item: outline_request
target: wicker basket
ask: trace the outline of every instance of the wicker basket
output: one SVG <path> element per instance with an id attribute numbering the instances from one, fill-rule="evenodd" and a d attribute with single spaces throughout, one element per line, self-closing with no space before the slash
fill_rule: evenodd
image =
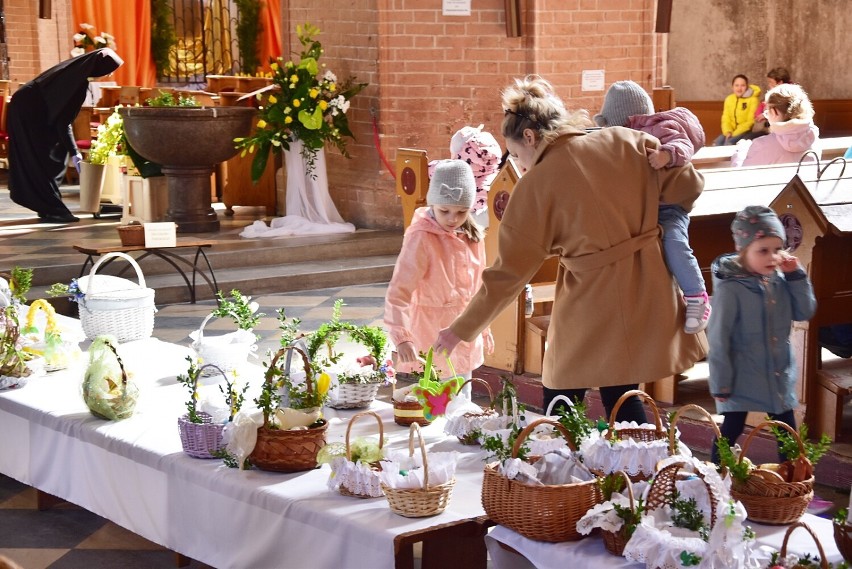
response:
<path id="1" fill-rule="evenodd" d="M 203 362 L 211 364 L 221 371 L 226 372 L 238 369 L 246 363 L 249 354 L 257 348 L 256 338 L 252 332 L 246 331 L 246 339 L 250 334 L 251 340 L 244 342 L 218 343 L 210 338 L 204 339 L 204 328 L 214 315 L 210 314 L 205 317 L 198 331 L 197 339 L 192 343 L 192 347 Z"/>
<path id="2" fill-rule="evenodd" d="M 129 247 L 134 246 L 145 247 L 145 237 L 144 226 L 140 224 L 135 225 L 119 225 L 117 229 L 122 246 Z"/>
<path id="3" fill-rule="evenodd" d="M 367 383 L 344 383 L 339 385 L 337 389 L 336 395 L 330 396 L 328 406 L 335 409 L 355 409 L 369 407 L 376 397 L 379 389 L 381 385 L 381 381 Z"/>
<path id="4" fill-rule="evenodd" d="M 135 384 L 130 381 L 122 360 L 111 340 L 107 338 L 104 345 L 104 351 L 108 350 L 115 358 L 121 374 L 121 391 L 118 396 L 106 395 L 97 387 L 96 379 L 106 383 L 106 379 L 94 377 L 87 368 L 82 386 L 82 393 L 84 401 L 94 416 L 102 419 L 119 421 L 128 418 L 133 414 L 138 398 L 138 389 Z M 96 353 L 95 349 L 89 349 L 90 360 L 89 367 L 91 366 Z"/>
<path id="5" fill-rule="evenodd" d="M 819 567 L 822 569 L 829 569 L 830 566 L 823 548 L 816 534 L 808 525 L 803 522 L 796 522 L 789 526 L 785 533 L 780 552 L 780 557 L 785 557 L 787 554 L 787 547 L 789 538 L 793 531 L 799 528 L 805 529 L 812 537 L 817 547 L 819 554 L 820 563 Z M 848 558 L 845 551 L 841 549 L 841 552 L 846 560 Z"/>
<path id="6" fill-rule="evenodd" d="M 602 438 L 606 441 L 611 441 L 615 437 L 620 440 L 632 439 L 638 443 L 651 443 L 667 440 L 668 434 L 663 426 L 659 410 L 653 398 L 645 392 L 640 390 L 631 390 L 624 393 L 617 401 L 610 414 L 609 426 Z M 649 405 L 654 416 L 654 429 L 635 427 L 624 427 L 616 429 L 615 424 L 618 412 L 625 401 L 634 396 L 638 397 Z M 641 471 L 636 473 L 627 473 L 631 480 L 635 482 L 648 480 L 654 473 Z M 601 476 L 608 472 L 590 467 L 595 473 Z M 617 446 L 609 445 L 613 452 L 618 452 Z"/>
<path id="7" fill-rule="evenodd" d="M 615 555 L 619 556 L 623 555 L 624 549 L 629 539 L 626 526 L 622 526 L 617 532 L 604 530 L 600 530 L 606 550 Z M 636 507 L 635 499 L 630 478 L 624 471 L 618 471 L 613 474 L 621 476 L 625 479 L 627 492 L 629 500 L 629 506 L 631 511 L 635 511 Z"/>
<path id="8" fill-rule="evenodd" d="M 749 519 L 754 522 L 773 525 L 785 525 L 798 521 L 805 512 L 813 496 L 814 477 L 812 476 L 807 480 L 799 482 L 770 482 L 757 476 L 749 476 L 745 482 L 733 480 L 731 494 L 733 498 L 742 502 L 746 509 Z M 742 461 L 753 438 L 763 427 L 774 426 L 786 429 L 798 443 L 801 455 L 804 456 L 805 451 L 804 446 L 797 432 L 785 423 L 778 421 L 766 421 L 756 426 L 749 434 L 743 444 L 739 460 Z"/>
<path id="9" fill-rule="evenodd" d="M 379 449 L 383 448 L 384 436 L 383 422 L 377 413 L 367 411 L 356 414 L 352 417 L 347 427 L 345 438 L 346 461 L 352 462 L 350 440 L 351 428 L 359 419 L 366 416 L 370 416 L 374 417 L 378 424 L 379 440 Z M 347 496 L 361 498 L 369 498 L 380 497 L 361 493 L 351 489 L 345 485 L 345 481 L 338 486 L 338 490 L 342 495 Z M 371 468 L 376 471 L 382 469 L 378 463 L 371 463 Z"/>
<path id="10" fill-rule="evenodd" d="M 268 414 L 264 411 L 264 421 L 262 426 L 258 428 L 257 442 L 248 460 L 259 469 L 280 472 L 296 472 L 317 468 L 317 455 L 325 443 L 325 434 L 328 427 L 327 421 L 318 427 L 298 430 L 271 429 Z M 265 383 L 274 383 L 276 375 L 275 371 L 278 360 L 293 349 L 302 356 L 306 372 L 306 388 L 309 393 L 313 388 L 308 357 L 302 349 L 294 346 L 288 346 L 278 350 L 273 357 L 265 374 Z"/>
<path id="11" fill-rule="evenodd" d="M 852 560 L 852 534 L 852 526 L 845 523 L 841 524 L 835 521 L 833 524 L 835 541 L 838 548 L 844 559 L 848 561 Z"/>
<path id="12" fill-rule="evenodd" d="M 584 482 L 559 485 L 532 485 L 508 479 L 497 472 L 497 462 L 485 466 L 482 490 L 482 505 L 491 520 L 533 540 L 552 542 L 574 541 L 585 537 L 576 530 L 576 522 L 593 506 L 602 499 L 596 479 Z M 515 440 L 511 456 L 516 458 L 523 442 L 539 424 L 549 424 L 560 431 L 567 441 L 569 437 L 564 427 L 557 422 L 547 419 L 539 419 L 523 429 Z"/>
<path id="13" fill-rule="evenodd" d="M 409 457 L 414 455 L 414 436 L 416 432 L 419 443 L 423 467 L 423 487 L 419 489 L 395 489 L 383 484 L 382 488 L 388 500 L 390 508 L 394 513 L 406 517 L 426 517 L 439 514 L 444 511 L 449 503 L 455 484 L 455 478 L 445 483 L 433 486 L 429 486 L 428 465 L 427 454 L 418 423 L 412 423 L 409 427 Z"/>
<path id="14" fill-rule="evenodd" d="M 145 286 L 145 280 L 140 268 L 133 258 L 121 252 L 114 252 L 103 255 L 92 268 L 89 276 L 80 278 L 77 284 L 85 296 L 78 301 L 79 314 L 83 330 L 89 340 L 101 335 L 110 335 L 116 338 L 119 343 L 147 338 L 152 335 L 156 309 L 154 303 L 154 290 Z M 138 285 L 126 279 L 107 275 L 97 275 L 97 271 L 105 261 L 117 257 L 122 258 L 131 264 L 137 275 Z"/>
<path id="15" fill-rule="evenodd" d="M 678 445 L 681 444 L 677 439 L 676 432 L 676 425 L 683 413 L 690 410 L 695 411 L 704 416 L 709 422 L 715 434 L 716 440 L 722 439 L 722 436 L 718 426 L 709 412 L 701 406 L 693 404 L 685 404 L 679 408 L 671 418 L 669 428 L 669 451 L 671 456 L 678 454 Z M 723 478 L 727 470 L 723 468 L 721 474 Z"/>
<path id="16" fill-rule="evenodd" d="M 399 401 L 393 400 L 394 420 L 395 423 L 402 426 L 409 426 L 413 424 L 417 424 L 421 426 L 427 426 L 432 423 L 424 417 L 422 405 L 416 401 Z"/>
<path id="17" fill-rule="evenodd" d="M 475 382 L 485 386 L 491 403 L 492 407 L 481 407 L 481 412 L 470 412 L 458 417 L 449 418 L 445 426 L 445 433 L 452 429 L 455 433 L 464 432 L 464 434 L 457 434 L 458 441 L 465 445 L 475 445 L 480 443 L 481 429 L 482 423 L 486 420 L 497 416 L 497 412 L 493 408 L 494 400 L 494 396 L 490 386 L 486 381 L 478 378 L 472 378 L 465 381 L 459 388 L 457 394 L 461 392 L 465 385 Z"/>
<path id="18" fill-rule="evenodd" d="M 222 435 L 223 425 L 219 423 L 212 423 L 212 417 L 206 413 L 200 411 L 198 415 L 202 420 L 202 424 L 190 422 L 187 414 L 178 419 L 179 433 L 183 449 L 186 454 L 195 458 L 206 459 L 215 458 L 213 452 L 220 451 L 223 447 Z"/>

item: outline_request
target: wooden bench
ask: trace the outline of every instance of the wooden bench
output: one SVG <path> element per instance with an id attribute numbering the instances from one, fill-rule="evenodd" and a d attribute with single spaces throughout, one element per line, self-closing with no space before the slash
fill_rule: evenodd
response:
<path id="1" fill-rule="evenodd" d="M 108 253 L 117 252 L 127 253 L 142 252 L 135 260 L 139 263 L 149 256 L 153 256 L 163 260 L 178 272 L 185 282 L 190 295 L 190 302 L 194 304 L 196 300 L 196 276 L 200 275 L 212 289 L 215 296 L 219 289 L 212 266 L 204 250 L 213 246 L 215 242 L 185 238 L 178 238 L 176 247 L 121 246 L 107 241 L 96 241 L 89 243 L 81 243 L 73 245 L 74 249 L 88 256 L 81 267 L 80 276 L 84 276 L 88 268 L 94 266 L 94 258 Z M 194 260 L 191 262 L 176 252 L 176 250 L 195 248 Z M 206 265 L 209 277 L 199 265 L 199 258 L 203 258 Z M 120 276 L 130 269 L 129 265 L 123 267 L 116 276 Z M 192 277 L 191 282 L 184 268 L 192 268 Z M 107 259 L 101 267 L 105 268 L 115 259 Z"/>
<path id="2" fill-rule="evenodd" d="M 727 168 L 731 166 L 731 158 L 735 152 L 736 146 L 731 145 L 727 146 L 706 146 L 698 150 L 693 157 L 692 162 L 697 169 L 720 168 Z M 842 157 L 849 148 L 852 147 L 852 136 L 820 138 L 817 145 L 821 152 L 823 162 L 838 157 Z"/>
<path id="3" fill-rule="evenodd" d="M 846 400 L 852 393 L 852 360 L 837 359 L 822 363 L 822 367 L 816 371 L 816 385 L 814 391 L 814 400 L 812 404 L 820 409 L 819 413 L 814 414 L 813 434 L 825 433 L 834 440 L 839 439 L 842 432 L 843 420 L 843 408 Z"/>

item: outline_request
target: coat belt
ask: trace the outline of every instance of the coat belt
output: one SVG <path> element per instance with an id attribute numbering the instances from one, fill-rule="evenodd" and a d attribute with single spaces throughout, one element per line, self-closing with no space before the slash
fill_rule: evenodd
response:
<path id="1" fill-rule="evenodd" d="M 639 235 L 617 244 L 607 249 L 592 253 L 575 257 L 560 257 L 560 264 L 569 272 L 584 272 L 599 269 L 629 256 L 657 240 L 661 231 L 659 225 Z"/>

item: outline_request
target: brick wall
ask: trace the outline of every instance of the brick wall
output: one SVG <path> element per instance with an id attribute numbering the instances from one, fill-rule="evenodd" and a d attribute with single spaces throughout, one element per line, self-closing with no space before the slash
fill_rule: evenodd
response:
<path id="1" fill-rule="evenodd" d="M 70 26 L 70 0 L 52 0 L 52 18 L 43 20 L 38 18 L 38 0 L 5 0 L 4 4 L 9 63 L 9 78 L 13 83 L 13 87 L 20 83 L 25 83 L 36 76 L 44 70 L 69 57 L 73 44 L 72 37 L 76 30 Z"/>

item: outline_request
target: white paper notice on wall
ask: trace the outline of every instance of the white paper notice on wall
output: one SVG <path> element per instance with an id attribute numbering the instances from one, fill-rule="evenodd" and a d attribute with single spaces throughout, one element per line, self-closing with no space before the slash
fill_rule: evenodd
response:
<path id="1" fill-rule="evenodd" d="M 176 247 L 176 224 L 173 222 L 152 222 L 150 223 L 144 223 L 145 242 L 145 246 L 149 248 L 160 247 Z"/>
<path id="2" fill-rule="evenodd" d="M 582 70 L 582 78 L 581 91 L 603 91 L 605 88 L 605 70 Z"/>
<path id="3" fill-rule="evenodd" d="M 471 0 L 443 0 L 442 9 L 442 15 L 447 16 L 471 16 Z"/>

